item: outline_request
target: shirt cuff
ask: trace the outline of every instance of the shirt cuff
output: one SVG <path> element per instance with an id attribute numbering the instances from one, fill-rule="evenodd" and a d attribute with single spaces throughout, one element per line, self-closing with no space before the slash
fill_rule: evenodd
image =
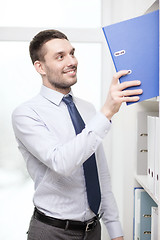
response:
<path id="1" fill-rule="evenodd" d="M 123 236 L 124 236 L 123 233 L 120 222 L 109 222 L 109 224 L 108 222 L 106 226 L 108 231 L 108 232 L 111 239 L 117 238 Z"/>
<path id="2" fill-rule="evenodd" d="M 110 129 L 111 125 L 111 121 L 108 120 L 103 113 L 99 112 L 98 112 L 87 125 L 88 130 L 95 132 L 99 137 L 103 139 Z"/>

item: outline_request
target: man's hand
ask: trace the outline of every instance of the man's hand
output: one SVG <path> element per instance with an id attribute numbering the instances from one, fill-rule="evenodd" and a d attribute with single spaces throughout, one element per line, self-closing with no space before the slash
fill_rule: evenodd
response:
<path id="1" fill-rule="evenodd" d="M 126 88 L 135 86 L 139 86 L 141 83 L 139 80 L 129 81 L 121 83 L 119 83 L 119 78 L 122 76 L 127 75 L 128 71 L 127 70 L 123 70 L 118 72 L 113 76 L 113 77 L 108 94 L 106 101 L 101 110 L 101 111 L 110 121 L 114 114 L 118 112 L 120 107 L 123 102 L 135 102 L 139 100 L 139 96 L 134 96 L 142 94 L 142 89 L 129 90 L 125 90 Z"/>

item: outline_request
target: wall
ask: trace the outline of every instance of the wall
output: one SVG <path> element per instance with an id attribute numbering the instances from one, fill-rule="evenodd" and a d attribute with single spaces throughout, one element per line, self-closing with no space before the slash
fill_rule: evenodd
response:
<path id="1" fill-rule="evenodd" d="M 112 120 L 112 129 L 110 133 L 106 138 L 104 142 L 105 150 L 108 157 L 109 166 L 112 180 L 112 188 L 116 198 L 119 210 L 120 215 L 120 219 L 124 230 L 125 239 L 133 239 L 133 189 L 136 183 L 134 179 L 135 173 L 137 152 L 136 151 L 136 130 L 137 124 L 136 120 L 137 112 L 145 109 L 146 107 L 145 103 L 138 103 L 130 106 L 123 104 L 119 112 L 114 117 Z M 111 0 L 104 3 L 103 14 L 103 26 L 108 25 L 108 20 L 110 25 L 110 23 L 114 23 L 138 16 L 143 15 L 150 6 L 154 1 L 148 0 Z M 103 85 L 104 86 L 102 91 L 103 95 L 103 100 L 105 99 L 106 93 L 104 89 L 109 86 L 112 76 L 115 71 L 112 62 L 107 49 L 106 53 L 105 68 L 107 79 L 103 79 L 104 82 Z M 104 42 L 104 52 L 107 46 Z M 104 234 L 104 239 L 106 239 Z"/>

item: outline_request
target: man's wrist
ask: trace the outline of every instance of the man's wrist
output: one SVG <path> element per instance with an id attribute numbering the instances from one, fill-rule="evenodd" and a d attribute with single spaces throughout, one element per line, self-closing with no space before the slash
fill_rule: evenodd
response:
<path id="1" fill-rule="evenodd" d="M 107 110 L 103 107 L 102 106 L 101 113 L 103 113 L 104 114 L 106 118 L 110 121 L 113 115 L 109 110 Z"/>

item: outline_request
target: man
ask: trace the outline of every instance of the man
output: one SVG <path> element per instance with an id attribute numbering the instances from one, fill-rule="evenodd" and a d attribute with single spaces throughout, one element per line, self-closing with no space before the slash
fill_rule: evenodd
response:
<path id="1" fill-rule="evenodd" d="M 71 86 L 77 82 L 77 67 L 78 63 L 74 54 L 75 50 L 65 35 L 57 30 L 47 30 L 39 33 L 34 37 L 30 44 L 30 55 L 35 68 L 42 78 L 43 84 L 39 95 L 18 107 L 13 113 L 13 126 L 16 138 L 18 142 L 19 148 L 26 162 L 28 171 L 35 184 L 34 202 L 35 210 L 31 220 L 28 235 L 28 240 L 66 240 L 80 240 L 84 239 L 91 240 L 101 240 L 101 233 L 99 220 L 101 217 L 108 230 L 111 239 L 118 240 L 123 240 L 123 235 L 119 221 L 117 208 L 114 197 L 111 190 L 110 178 L 106 161 L 102 145 L 102 140 L 109 130 L 112 116 L 118 111 L 122 103 L 128 101 L 138 101 L 139 97 L 137 95 L 141 94 L 143 90 L 123 90 L 129 87 L 140 85 L 140 81 L 133 81 L 119 84 L 118 79 L 122 76 L 128 74 L 127 70 L 121 71 L 115 74 L 108 93 L 107 99 L 100 112 L 96 113 L 93 106 L 89 103 L 74 96 L 71 90 Z M 92 177 L 90 190 L 88 191 L 87 174 Z M 95 160 L 94 169 L 93 171 L 89 165 L 87 172 L 84 164 L 92 164 Z M 77 130 L 76 125 L 84 124 L 81 130 Z M 73 122 L 79 113 L 78 118 L 81 123 Z M 90 194 L 97 192 L 94 197 L 90 197 Z M 65 99 L 70 99 L 68 104 Z"/>

